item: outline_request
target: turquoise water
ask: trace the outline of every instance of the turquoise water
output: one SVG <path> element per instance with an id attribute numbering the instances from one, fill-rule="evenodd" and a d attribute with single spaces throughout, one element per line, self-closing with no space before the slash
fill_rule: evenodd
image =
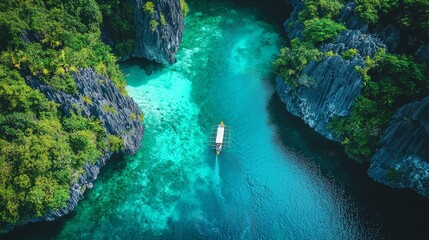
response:
<path id="1" fill-rule="evenodd" d="M 177 56 L 178 62 L 170 67 L 129 62 L 121 65 L 128 83 L 127 91 L 145 113 L 145 135 L 141 150 L 136 155 L 110 161 L 103 169 L 93 188 L 71 215 L 53 222 L 36 224 L 18 229 L 16 238 L 51 239 L 365 239 L 415 237 L 427 222 L 423 215 L 429 212 L 427 208 L 418 208 L 428 202 L 408 192 L 394 192 L 387 188 L 373 183 L 365 176 L 365 166 L 360 166 L 345 158 L 337 146 L 326 141 L 285 112 L 284 106 L 275 94 L 271 63 L 277 52 L 285 43 L 281 26 L 269 22 L 253 8 L 215 1 L 211 3 L 191 3 L 192 10 L 187 19 L 183 42 Z M 218 157 L 207 145 L 211 126 L 222 120 L 232 127 L 232 145 Z"/>
<path id="2" fill-rule="evenodd" d="M 280 47 L 284 44 L 280 29 L 258 19 L 250 9 L 231 9 L 224 5 L 213 4 L 201 12 L 195 11 L 187 18 L 187 27 L 176 64 L 170 67 L 155 69 L 148 76 L 145 70 L 136 65 L 124 65 L 122 69 L 127 79 L 129 95 L 137 102 L 145 114 L 145 136 L 141 151 L 136 156 L 128 157 L 126 166 L 98 185 L 79 207 L 76 214 L 64 227 L 58 238 L 104 238 L 149 237 L 258 239 L 271 237 L 344 239 L 350 236 L 367 236 L 362 231 L 356 215 L 350 211 L 346 195 L 331 186 L 330 182 L 315 169 L 300 165 L 301 158 L 288 151 L 278 142 L 276 128 L 269 122 L 268 101 L 274 92 L 271 64 Z M 232 127 L 232 145 L 216 160 L 215 154 L 207 145 L 211 126 L 222 120 Z"/>

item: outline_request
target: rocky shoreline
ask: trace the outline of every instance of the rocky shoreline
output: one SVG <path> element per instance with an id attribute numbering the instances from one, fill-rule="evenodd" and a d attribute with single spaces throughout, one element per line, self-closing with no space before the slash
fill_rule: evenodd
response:
<path id="1" fill-rule="evenodd" d="M 355 70 L 355 66 L 364 66 L 364 59 L 368 56 L 372 56 L 380 48 L 395 52 L 401 45 L 400 31 L 391 25 L 371 32 L 367 29 L 369 25 L 354 13 L 355 1 L 348 1 L 340 12 L 338 21 L 343 23 L 349 28 L 329 43 L 323 44 L 318 48 L 323 54 L 332 50 L 333 56 L 326 57 L 319 61 L 313 60 L 306 65 L 302 73 L 312 78 L 315 82 L 310 86 L 291 87 L 279 76 L 276 80 L 276 89 L 281 99 L 285 104 L 288 111 L 301 119 L 323 136 L 331 140 L 341 142 L 341 138 L 335 136 L 328 128 L 329 122 L 334 118 L 348 115 L 356 99 L 360 94 L 362 83 L 361 75 Z M 382 136 L 380 147 L 372 157 L 368 175 L 376 181 L 397 188 L 410 188 L 423 195 L 429 197 L 429 139 L 429 120 L 428 97 L 423 100 L 407 104 L 398 110 L 390 121 Z M 298 14 L 304 7 L 304 0 L 291 0 L 286 2 L 294 8 L 289 19 L 285 20 L 284 27 L 289 39 L 301 38 L 304 25 L 299 21 Z M 413 54 L 417 61 L 427 63 L 427 45 L 422 44 Z M 351 48 L 358 49 L 357 53 L 352 59 L 343 59 L 338 53 Z"/>
<path id="2" fill-rule="evenodd" d="M 79 109 L 82 115 L 88 117 L 93 116 L 100 120 L 107 134 L 113 134 L 122 138 L 124 142 L 124 147 L 122 152 L 125 154 L 134 154 L 140 147 L 144 131 L 144 126 L 138 117 L 133 118 L 129 116 L 141 116 L 142 113 L 137 104 L 129 97 L 122 94 L 112 81 L 101 75 L 96 73 L 93 69 L 80 69 L 74 76 L 78 91 L 76 94 L 68 94 L 63 92 L 57 91 L 33 77 L 26 77 L 27 84 L 43 93 L 48 99 L 60 104 L 60 109 L 64 114 L 68 114 L 71 109 Z M 78 181 L 71 186 L 70 191 L 70 199 L 66 202 L 66 207 L 59 209 L 53 209 L 43 216 L 29 220 L 29 222 L 50 221 L 63 216 L 72 211 L 79 201 L 83 199 L 83 195 L 86 189 L 91 188 L 101 169 L 112 154 L 111 152 L 105 152 L 103 156 L 94 164 L 86 163 L 83 168 L 85 172 L 79 176 Z M 117 111 L 114 112 L 108 111 L 104 106 L 109 106 Z M 89 98 L 92 101 L 85 100 Z"/>

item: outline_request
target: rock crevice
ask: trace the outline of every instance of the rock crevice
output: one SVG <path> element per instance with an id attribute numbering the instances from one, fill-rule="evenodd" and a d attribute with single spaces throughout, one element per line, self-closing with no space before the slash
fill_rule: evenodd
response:
<path id="1" fill-rule="evenodd" d="M 171 64 L 176 62 L 176 56 L 175 56 L 182 38 L 182 34 L 184 27 L 184 18 L 179 0 L 163 0 L 153 1 L 154 5 L 153 11 L 145 10 L 144 6 L 148 2 L 141 0 L 135 0 L 134 5 L 134 21 L 136 30 L 135 47 L 132 56 L 145 58 L 156 61 L 163 64 Z"/>
<path id="2" fill-rule="evenodd" d="M 368 173 L 374 180 L 396 188 L 410 188 L 425 196 L 429 196 L 429 96 L 421 101 L 410 103 L 400 108 L 391 119 L 382 137 L 379 150 L 375 154 L 372 159 Z"/>

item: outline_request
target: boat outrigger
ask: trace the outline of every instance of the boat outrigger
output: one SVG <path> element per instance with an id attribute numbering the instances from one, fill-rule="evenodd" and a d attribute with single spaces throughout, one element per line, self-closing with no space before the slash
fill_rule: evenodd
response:
<path id="1" fill-rule="evenodd" d="M 225 125 L 223 121 L 222 121 L 217 125 L 213 125 L 212 128 L 210 136 L 210 140 L 209 144 L 211 148 L 216 150 L 216 154 L 219 155 L 224 147 L 225 148 L 226 148 L 230 146 L 231 129 L 230 126 Z"/>

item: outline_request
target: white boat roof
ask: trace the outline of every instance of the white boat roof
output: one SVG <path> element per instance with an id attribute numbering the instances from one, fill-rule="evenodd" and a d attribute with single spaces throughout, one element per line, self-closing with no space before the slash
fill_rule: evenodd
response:
<path id="1" fill-rule="evenodd" d="M 224 133 L 224 128 L 225 130 L 224 126 L 218 126 L 217 130 L 216 141 L 217 145 L 219 143 L 223 143 Z"/>

